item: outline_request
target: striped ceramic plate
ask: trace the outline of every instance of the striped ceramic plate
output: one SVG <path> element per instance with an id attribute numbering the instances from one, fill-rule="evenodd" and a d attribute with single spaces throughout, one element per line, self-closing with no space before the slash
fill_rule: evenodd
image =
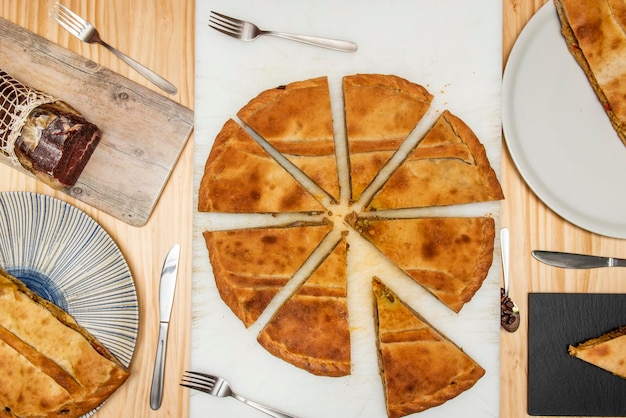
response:
<path id="1" fill-rule="evenodd" d="M 117 245 L 102 227 L 89 216 L 74 206 L 49 196 L 25 192 L 1 192 L 0 197 L 0 267 L 20 279 L 35 292 L 67 311 L 82 326 L 90 332 L 124 364 L 129 365 L 134 352 L 138 328 L 138 306 L 136 290 L 126 260 Z"/>

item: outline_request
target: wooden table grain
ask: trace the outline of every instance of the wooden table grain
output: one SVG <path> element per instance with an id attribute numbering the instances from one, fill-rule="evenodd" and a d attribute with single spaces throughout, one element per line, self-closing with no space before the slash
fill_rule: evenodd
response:
<path id="1" fill-rule="evenodd" d="M 523 314 L 520 329 L 514 334 L 501 331 L 501 418 L 516 418 L 528 416 L 527 411 L 527 319 L 528 293 L 535 292 L 626 293 L 626 269 L 567 270 L 549 267 L 533 259 L 530 253 L 532 249 L 543 249 L 626 257 L 626 240 L 609 238 L 588 232 L 569 223 L 547 208 L 532 192 L 523 181 L 504 146 L 502 181 L 506 199 L 502 202 L 502 225 L 511 228 L 511 284 L 510 295 L 516 302 Z M 546 0 L 503 0 L 503 67 L 518 36 L 525 25 Z"/>
<path id="2" fill-rule="evenodd" d="M 51 188 L 5 165 L 0 163 L 0 191 L 29 191 L 50 195 L 75 205 L 93 217 L 113 238 L 125 256 L 135 280 L 139 302 L 139 331 L 129 379 L 103 406 L 95 416 L 102 418 L 132 417 L 136 418 L 165 417 L 185 418 L 189 416 L 189 392 L 178 385 L 182 371 L 189 365 L 191 316 L 191 256 L 193 157 L 193 137 L 187 144 L 147 224 L 141 227 L 131 226 Z M 122 51 L 163 76 L 178 87 L 178 94 L 168 97 L 193 110 L 194 88 L 194 0 L 89 0 L 63 0 L 63 4 L 95 24 L 104 39 Z M 0 16 L 155 91 L 168 96 L 101 46 L 85 44 L 73 37 L 46 15 L 55 0 L 0 0 Z M 163 402 L 159 410 L 153 412 L 149 405 L 149 393 L 158 332 L 158 304 L 159 278 L 164 256 L 175 241 L 182 245 L 180 270 L 170 327 Z"/>
<path id="3" fill-rule="evenodd" d="M 131 367 L 132 377 L 104 404 L 97 417 L 189 417 L 189 392 L 177 385 L 178 378 L 189 363 L 191 316 L 191 263 L 193 136 L 186 147 L 148 223 L 142 227 L 133 227 L 54 190 L 10 167 L 0 165 L 0 191 L 16 190 L 37 192 L 53 196 L 77 206 L 98 221 L 117 243 L 126 257 L 136 282 L 140 308 L 140 326 L 136 350 Z M 531 292 L 555 292 L 626 293 L 626 269 L 566 270 L 551 268 L 533 260 L 529 252 L 536 248 L 592 253 L 626 257 L 626 241 L 604 237 L 583 230 L 565 221 L 545 206 L 525 184 L 503 146 L 502 182 L 506 198 L 502 204 L 502 224 L 511 229 L 511 296 L 515 299 L 523 313 L 527 312 L 527 295 Z M 194 0 L 106 0 L 67 0 L 62 2 L 95 24 L 109 42 L 173 82 L 179 88 L 174 100 L 192 109 L 194 96 Z M 153 90 L 158 89 L 100 46 L 80 43 L 46 16 L 55 0 L 0 0 L 0 16 L 101 64 Z M 156 343 L 158 314 L 158 279 L 164 255 L 173 242 L 181 243 L 183 248 L 177 295 L 171 324 L 164 399 L 158 412 L 149 408 L 149 390 Z M 501 332 L 501 418 L 527 417 L 526 381 L 527 367 L 527 316 L 523 314 L 520 328 L 515 334 Z M 524 26 L 546 0 L 503 0 L 503 69 L 514 43 Z"/>

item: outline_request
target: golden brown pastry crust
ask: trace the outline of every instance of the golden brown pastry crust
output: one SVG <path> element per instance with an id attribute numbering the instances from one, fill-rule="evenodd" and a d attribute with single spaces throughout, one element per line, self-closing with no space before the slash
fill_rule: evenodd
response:
<path id="1" fill-rule="evenodd" d="M 287 154 L 306 155 L 334 155 L 334 135 L 330 96 L 327 77 L 321 77 L 295 82 L 262 92 L 238 111 L 237 116 L 280 151 Z"/>
<path id="2" fill-rule="evenodd" d="M 324 207 L 259 145 L 244 129 L 231 119 L 226 122 L 216 139 L 206 163 L 198 194 L 198 211 L 203 212 L 324 212 Z"/>
<path id="3" fill-rule="evenodd" d="M 333 225 L 325 224 L 298 224 L 281 227 L 219 231 L 204 231 L 204 236 L 217 288 L 221 297 L 247 328 L 256 321 L 277 293 L 283 287 L 302 265 L 332 228 Z"/>
<path id="4" fill-rule="evenodd" d="M 486 217 L 448 218 L 387 219 L 377 218 L 360 218 L 353 216 L 347 221 L 365 238 L 396 265 L 455 312 L 459 312 L 464 304 L 468 302 L 482 285 L 492 263 L 495 234 L 494 220 Z"/>
<path id="5" fill-rule="evenodd" d="M 344 219 L 399 267 L 457 313 L 482 285 L 492 262 L 495 233 L 493 218 L 432 218 L 404 219 L 360 218 L 355 214 Z M 258 336 L 258 342 L 272 354 L 314 374 L 330 376 L 342 376 L 350 373 L 350 335 L 347 318 L 345 240 L 326 259 L 279 308 Z M 285 227 L 222 231 L 204 233 L 217 288 L 223 300 L 247 328 L 256 321 L 274 297 L 293 276 L 331 229 L 331 225 L 290 225 Z M 484 148 L 468 126 L 445 110 L 436 124 L 393 176 L 410 177 L 406 186 L 423 191 L 418 202 L 403 200 L 401 182 L 391 179 L 375 197 L 370 209 L 444 205 L 502 198 L 502 191 L 486 156 Z M 433 97 L 422 87 L 396 76 L 360 74 L 343 78 L 344 101 L 353 201 L 358 197 L 427 112 Z M 398 329 L 398 322 L 387 318 L 379 341 L 387 383 L 390 416 L 401 416 L 441 404 L 472 386 L 485 371 L 417 316 L 408 330 Z M 326 77 L 293 83 L 260 93 L 238 112 L 240 119 L 327 191 L 332 189 L 319 171 L 337 171 Z M 268 182 L 265 172 L 282 170 L 236 122 L 228 121 L 217 137 L 206 166 L 199 197 L 199 210 L 235 212 L 284 212 L 325 210 L 316 201 L 287 206 L 285 196 L 293 196 L 291 175 Z M 420 394 L 400 381 L 407 368 L 411 374 L 416 363 L 418 371 L 413 380 L 431 376 L 435 387 L 420 387 Z M 424 365 L 416 353 L 425 346 L 436 348 L 429 352 L 433 360 Z M 422 183 L 443 172 L 452 177 L 423 187 Z M 246 183 L 250 179 L 265 179 L 258 184 Z M 316 330 L 303 335 L 301 328 Z M 321 122 L 309 121 L 307 117 L 320 118 Z M 228 196 L 234 190 L 238 193 L 236 199 Z"/>
<path id="6" fill-rule="evenodd" d="M 597 337 L 586 341 L 576 346 L 570 345 L 568 351 L 571 356 L 575 357 L 608 371 L 616 375 L 626 379 L 626 342 L 626 325 Z"/>
<path id="7" fill-rule="evenodd" d="M 313 374 L 336 377 L 350 374 L 350 334 L 348 320 L 346 272 L 346 261 L 347 243 L 342 239 L 329 255 L 302 285 L 279 309 L 258 336 L 259 343 L 272 354 Z"/>
<path id="8" fill-rule="evenodd" d="M 237 112 L 238 117 L 298 167 L 323 189 L 336 199 L 339 195 L 339 188 L 335 153 L 334 132 L 329 89 L 327 77 L 321 77 L 308 80 L 295 82 L 262 92 Z"/>
<path id="9" fill-rule="evenodd" d="M 350 155 L 350 173 L 352 181 L 352 200 L 357 200 L 365 188 L 391 155 L 414 128 L 430 107 L 433 97 L 424 87 L 393 75 L 369 74 L 358 74 L 344 77 L 343 88 L 347 138 Z"/>
<path id="10" fill-rule="evenodd" d="M 0 377 L 0 413 L 7 412 L 8 416 L 75 417 L 85 414 L 98 406 L 126 380 L 129 374 L 124 366 L 101 344 L 68 314 L 53 304 L 41 298 L 25 286 L 22 282 L 0 269 Z"/>
<path id="11" fill-rule="evenodd" d="M 422 411 L 441 404 L 469 389 L 484 375 L 485 370 L 448 339 L 431 326 L 402 301 L 377 278 L 373 278 L 373 287 L 380 366 L 389 417 L 396 418 Z"/>
<path id="12" fill-rule="evenodd" d="M 626 145 L 626 63 L 624 59 L 626 55 L 626 6 L 623 1 L 613 0 L 553 0 L 561 23 L 561 30 L 570 52 L 582 68 L 622 142 Z"/>
<path id="13" fill-rule="evenodd" d="M 377 210 L 447 205 L 499 200 L 504 197 L 500 185 L 487 157 L 484 147 L 473 132 L 463 121 L 446 110 L 441 115 L 433 126 L 407 158 L 390 177 L 383 187 L 378 191 L 369 205 L 369 209 Z"/>

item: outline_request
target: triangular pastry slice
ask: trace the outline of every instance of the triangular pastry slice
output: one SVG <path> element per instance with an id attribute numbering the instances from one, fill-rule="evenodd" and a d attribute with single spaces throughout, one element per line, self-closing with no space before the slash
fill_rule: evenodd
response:
<path id="1" fill-rule="evenodd" d="M 569 51 L 583 70 L 621 141 L 626 145 L 626 66 L 624 58 L 626 54 L 626 5 L 623 0 L 553 0 L 561 23 L 561 30 Z"/>
<path id="2" fill-rule="evenodd" d="M 380 371 L 384 387 L 388 416 L 392 418 L 396 418 L 422 411 L 444 403 L 472 387 L 484 375 L 485 370 L 458 347 L 429 324 L 400 299 L 377 278 L 373 279 L 375 314 Z"/>
<path id="3" fill-rule="evenodd" d="M 332 228 L 332 224 L 298 224 L 277 227 L 216 231 L 207 231 L 203 233 L 208 251 L 216 286 L 223 300 L 247 328 L 256 321 L 277 293 L 299 269 Z"/>
<path id="4" fill-rule="evenodd" d="M 446 110 L 441 115 L 419 144 L 408 156 L 376 194 L 368 207 L 377 210 L 449 205 L 498 200 L 503 199 L 503 193 L 495 173 L 488 160 L 484 147 L 473 132 L 463 121 Z"/>
<path id="5" fill-rule="evenodd" d="M 425 88 L 394 75 L 368 74 L 357 74 L 343 77 L 343 85 L 346 131 L 349 150 L 351 183 L 352 187 L 352 200 L 357 201 L 363 191 L 422 118 L 430 106 L 433 97 Z"/>
<path id="6" fill-rule="evenodd" d="M 570 345 L 568 349 L 570 355 L 626 379 L 626 325 L 600 336 L 586 341 L 576 346 Z"/>
<path id="7" fill-rule="evenodd" d="M 202 212 L 263 213 L 296 212 L 323 212 L 324 208 L 315 197 L 308 192 L 301 184 L 257 143 L 241 126 L 231 119 L 227 121 L 217 136 L 206 163 L 198 194 L 198 210 Z"/>
<path id="8" fill-rule="evenodd" d="M 492 263 L 495 233 L 494 219 L 486 217 L 427 218 L 404 219 L 359 218 L 353 214 L 348 217 L 348 221 L 359 233 L 397 266 L 455 312 L 459 312 L 464 304 L 468 302 L 482 285 Z"/>
<path id="9" fill-rule="evenodd" d="M 0 269 L 0 416 L 15 417 L 78 417 L 96 408 L 112 394 L 129 377 L 129 371 L 98 340 L 82 327 L 65 311 L 34 293 L 18 279 Z"/>
<path id="10" fill-rule="evenodd" d="M 305 282 L 299 288 L 279 309 L 258 336 L 259 343 L 273 355 L 313 374 L 336 377 L 350 374 L 350 334 L 348 320 L 346 272 L 346 261 L 347 243 L 343 238 L 334 249 Z"/>
<path id="11" fill-rule="evenodd" d="M 329 89 L 327 77 L 321 77 L 308 80 L 295 82 L 264 91 L 239 110 L 238 117 L 298 167 L 310 178 L 335 199 L 339 196 L 338 178 L 335 151 L 333 122 Z"/>

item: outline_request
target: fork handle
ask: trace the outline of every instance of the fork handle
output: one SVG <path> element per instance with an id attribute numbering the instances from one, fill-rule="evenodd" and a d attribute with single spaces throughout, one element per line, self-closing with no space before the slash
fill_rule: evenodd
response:
<path id="1" fill-rule="evenodd" d="M 268 35 L 300 42 L 311 45 L 347 52 L 355 52 L 357 49 L 357 44 L 353 43 L 354 42 L 319 37 L 271 31 L 261 31 L 261 34 Z"/>
<path id="2" fill-rule="evenodd" d="M 177 88 L 171 83 L 156 73 L 144 66 L 110 45 L 105 42 L 100 40 L 99 43 L 105 47 L 114 54 L 121 59 L 138 72 L 161 89 L 170 94 L 176 94 Z"/>
<path id="3" fill-rule="evenodd" d="M 297 418 L 285 413 L 277 409 L 257 403 L 257 402 L 252 401 L 234 393 L 232 393 L 231 396 L 240 401 L 258 410 L 263 412 L 272 417 L 277 418 Z"/>

